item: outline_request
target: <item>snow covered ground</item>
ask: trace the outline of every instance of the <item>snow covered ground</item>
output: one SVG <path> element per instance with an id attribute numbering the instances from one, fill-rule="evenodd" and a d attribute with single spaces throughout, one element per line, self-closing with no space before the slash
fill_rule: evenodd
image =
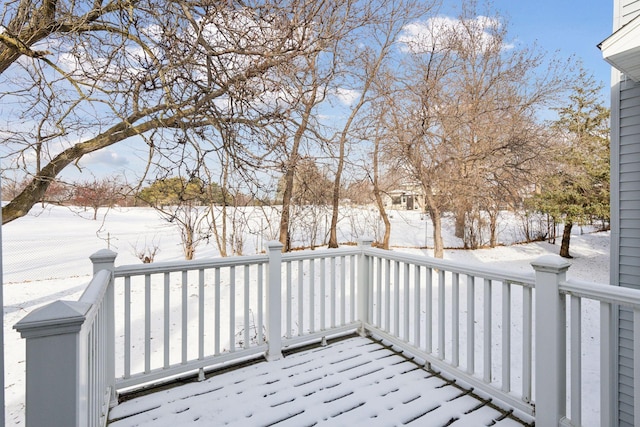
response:
<path id="1" fill-rule="evenodd" d="M 101 212 L 97 221 L 91 220 L 92 212 L 62 207 L 34 208 L 31 214 L 3 227 L 5 368 L 6 418 L 8 425 L 24 425 L 24 342 L 11 327 L 33 309 L 59 299 L 77 300 L 89 280 L 92 267 L 88 257 L 97 250 L 109 247 L 118 253 L 117 265 L 139 263 L 135 252 L 146 247 L 158 246 L 157 261 L 179 260 L 183 256 L 177 229 L 159 217 L 152 209 L 144 208 L 115 209 Z M 558 252 L 559 246 L 544 242 L 510 245 L 521 237 L 521 219 L 504 214 L 500 229 L 500 242 L 506 245 L 491 249 L 468 251 L 451 249 L 445 250 L 445 258 L 468 264 L 481 264 L 514 272 L 531 272 L 530 262 L 542 255 Z M 576 235 L 572 236 L 571 251 L 574 257 L 568 276 L 600 283 L 607 283 L 609 279 L 609 233 L 579 234 L 582 230 L 576 227 Z M 398 250 L 429 255 L 432 251 L 418 248 L 432 245 L 430 223 L 417 212 L 393 212 L 391 244 Z M 588 402 L 597 402 L 597 377 L 596 370 L 597 360 L 589 358 L 597 347 L 598 332 L 588 318 L 584 324 L 584 333 L 591 342 L 583 350 L 587 357 L 582 368 L 588 375 L 582 386 L 586 389 L 583 419 L 597 423 L 596 405 Z M 361 237 L 379 235 L 380 230 L 374 229 L 380 225 L 372 211 L 345 210 L 341 222 L 341 240 L 354 241 Z M 255 253 L 274 236 L 272 222 L 258 217 L 252 212 L 246 228 L 243 247 L 245 255 Z M 452 235 L 452 220 L 446 220 L 444 234 L 446 247 L 461 247 L 461 242 Z M 196 258 L 217 256 L 218 252 L 212 241 L 197 248 Z M 299 231 L 295 245 L 304 245 L 309 235 Z"/>

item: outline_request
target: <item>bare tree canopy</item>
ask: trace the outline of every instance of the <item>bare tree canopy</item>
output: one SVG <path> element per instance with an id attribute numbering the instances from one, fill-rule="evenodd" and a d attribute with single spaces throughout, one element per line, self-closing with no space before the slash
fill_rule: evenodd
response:
<path id="1" fill-rule="evenodd" d="M 25 214 L 43 195 L 49 185 L 64 168 L 79 161 L 83 156 L 136 136 L 152 155 L 180 163 L 188 155 L 197 160 L 203 152 L 222 149 L 233 150 L 249 159 L 261 155 L 259 146 L 224 146 L 207 138 L 207 129 L 217 129 L 232 124 L 250 129 L 260 127 L 279 114 L 279 75 L 286 72 L 297 59 L 324 49 L 343 29 L 345 20 L 353 17 L 350 2 L 302 2 L 285 0 L 272 2 L 169 1 L 157 3 L 149 0 L 125 2 L 23 1 L 5 3 L 2 20 L 4 30 L 0 35 L 0 96 L 4 104 L 16 107 L 5 113 L 7 123 L 12 123 L 2 135 L 3 157 L 15 168 L 23 169 L 32 177 L 25 190 L 3 208 L 3 222 L 9 222 Z"/>
<path id="2" fill-rule="evenodd" d="M 528 184 L 533 183 L 532 173 L 544 142 L 544 133 L 537 117 L 540 111 L 553 105 L 565 87 L 565 64 L 547 62 L 544 53 L 533 48 L 517 48 L 508 43 L 506 27 L 501 17 L 479 12 L 476 2 L 464 2 L 460 15 L 455 19 L 436 17 L 407 27 L 403 40 L 407 51 L 404 75 L 397 76 L 394 95 L 388 98 L 385 121 L 390 139 L 386 149 L 398 161 L 409 168 L 411 178 L 422 184 L 426 207 L 434 226 L 435 257 L 443 257 L 441 219 L 444 213 L 460 211 L 464 215 L 496 211 Z"/>

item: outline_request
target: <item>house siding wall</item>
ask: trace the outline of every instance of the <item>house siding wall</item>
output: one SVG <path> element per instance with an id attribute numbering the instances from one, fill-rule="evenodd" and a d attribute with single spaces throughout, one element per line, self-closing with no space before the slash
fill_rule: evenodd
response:
<path id="1" fill-rule="evenodd" d="M 640 85 L 634 82 L 617 72 L 612 72 L 612 145 L 611 149 L 612 159 L 611 170 L 612 192 L 612 229 L 611 276 L 612 284 L 640 289 Z M 633 315 L 629 310 L 621 309 L 617 325 L 618 343 L 618 364 L 617 368 L 618 382 L 617 398 L 618 402 L 618 426 L 634 426 L 633 407 Z M 614 32 L 640 14 L 640 0 L 616 0 L 614 4 Z"/>
<path id="2" fill-rule="evenodd" d="M 640 10 L 640 0 L 620 0 L 620 17 L 619 26 L 623 26 L 637 16 Z M 620 27 L 613 29 L 616 30 Z"/>

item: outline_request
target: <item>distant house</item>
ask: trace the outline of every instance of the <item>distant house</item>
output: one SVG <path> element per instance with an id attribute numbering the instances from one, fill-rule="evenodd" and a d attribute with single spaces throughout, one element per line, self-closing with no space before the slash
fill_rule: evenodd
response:
<path id="1" fill-rule="evenodd" d="M 614 0 L 613 34 L 600 44 L 604 59 L 613 66 L 611 86 L 611 272 L 611 284 L 640 289 L 640 2 L 636 0 Z M 633 416 L 635 394 L 640 392 L 633 387 L 633 316 L 631 310 L 619 309 L 618 324 L 612 331 L 616 344 L 612 350 L 617 383 L 611 395 L 617 405 L 617 410 L 612 416 L 610 425 L 630 426 L 640 425 L 640 421 Z"/>
<path id="2" fill-rule="evenodd" d="M 385 208 L 399 210 L 424 210 L 424 195 L 422 187 L 419 184 L 410 182 L 401 184 L 397 187 L 387 192 L 383 197 Z"/>

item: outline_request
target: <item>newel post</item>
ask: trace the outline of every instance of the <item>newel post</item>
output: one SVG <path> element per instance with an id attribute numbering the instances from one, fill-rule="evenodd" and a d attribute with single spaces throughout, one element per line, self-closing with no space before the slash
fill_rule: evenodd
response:
<path id="1" fill-rule="evenodd" d="M 271 241 L 267 243 L 267 249 L 269 262 L 268 269 L 268 278 L 266 299 L 267 315 L 266 323 L 267 331 L 267 342 L 268 346 L 266 356 L 267 361 L 274 361 L 282 358 L 282 304 L 281 281 L 282 244 L 278 241 Z"/>
<path id="2" fill-rule="evenodd" d="M 27 426 L 80 427 L 87 423 L 87 388 L 86 373 L 87 361 L 79 357 L 82 353 L 82 346 L 87 346 L 81 330 L 90 304 L 86 303 L 65 301 L 57 301 L 33 311 L 13 326 L 26 341 L 26 394 L 25 417 Z"/>
<path id="3" fill-rule="evenodd" d="M 106 367 L 105 378 L 106 376 L 110 389 L 110 396 L 109 407 L 111 408 L 117 405 L 118 401 L 115 385 L 115 323 L 114 302 L 115 298 L 114 293 L 114 282 L 115 260 L 118 254 L 108 249 L 102 249 L 90 256 L 93 267 L 93 275 L 102 270 L 107 270 L 111 272 L 111 278 L 104 297 L 104 306 L 108 320 L 107 324 L 105 349 Z"/>
<path id="4" fill-rule="evenodd" d="M 364 238 L 358 243 L 361 250 L 358 260 L 358 281 L 357 306 L 359 319 L 361 323 L 359 330 L 359 334 L 362 336 L 367 336 L 366 326 L 370 319 L 369 310 L 370 288 L 369 265 L 369 259 L 364 252 L 366 249 L 370 248 L 374 240 L 370 238 Z"/>
<path id="5" fill-rule="evenodd" d="M 566 416 L 566 310 L 565 297 L 559 293 L 559 283 L 565 280 L 567 270 L 571 265 L 559 256 L 551 255 L 546 255 L 531 263 L 536 272 L 535 295 L 535 317 L 536 321 L 535 334 L 535 380 L 536 386 L 535 407 L 536 425 L 542 427 L 558 427 L 560 420 Z"/>

